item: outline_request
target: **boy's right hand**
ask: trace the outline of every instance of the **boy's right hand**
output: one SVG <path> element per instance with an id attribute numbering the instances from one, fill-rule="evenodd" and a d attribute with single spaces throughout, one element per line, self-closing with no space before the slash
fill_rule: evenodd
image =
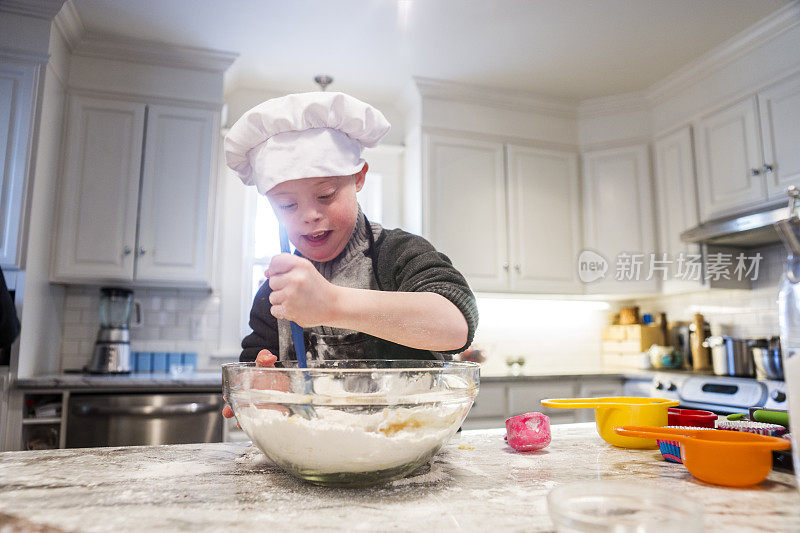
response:
<path id="1" fill-rule="evenodd" d="M 274 366 L 275 362 L 277 361 L 277 357 L 268 350 L 264 349 L 259 352 L 255 361 L 255 365 L 259 367 L 270 367 Z M 234 416 L 234 414 L 230 406 L 226 404 L 222 411 L 222 416 L 226 418 L 230 418 Z"/>

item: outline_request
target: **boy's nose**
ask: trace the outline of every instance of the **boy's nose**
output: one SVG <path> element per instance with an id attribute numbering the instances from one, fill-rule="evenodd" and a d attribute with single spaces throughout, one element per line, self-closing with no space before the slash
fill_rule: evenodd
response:
<path id="1" fill-rule="evenodd" d="M 317 221 L 321 219 L 322 217 L 321 213 L 316 209 L 311 208 L 303 211 L 301 218 L 302 222 L 307 223 L 312 223 Z"/>

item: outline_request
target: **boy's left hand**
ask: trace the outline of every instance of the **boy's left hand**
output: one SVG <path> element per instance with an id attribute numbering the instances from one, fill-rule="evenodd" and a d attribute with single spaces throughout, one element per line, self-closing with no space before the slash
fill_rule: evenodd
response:
<path id="1" fill-rule="evenodd" d="M 336 287 L 325 279 L 308 260 L 292 254 L 282 253 L 272 258 L 268 271 L 268 282 L 272 291 L 270 295 L 271 314 L 277 318 L 291 320 L 303 327 L 310 327 L 329 323 L 334 316 Z"/>

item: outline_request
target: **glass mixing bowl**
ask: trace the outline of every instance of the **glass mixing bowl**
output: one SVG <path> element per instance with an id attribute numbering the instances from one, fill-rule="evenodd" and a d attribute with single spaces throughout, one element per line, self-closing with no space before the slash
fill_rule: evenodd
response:
<path id="1" fill-rule="evenodd" d="M 292 475 L 319 485 L 332 486 L 368 486 L 403 477 L 426 463 L 458 429 L 469 411 L 479 388 L 479 364 L 469 362 L 419 361 L 415 360 L 333 360 L 310 362 L 308 369 L 301 369 L 293 362 L 284 362 L 282 367 L 257 367 L 252 363 L 223 364 L 223 393 L 243 430 L 266 456 Z"/>

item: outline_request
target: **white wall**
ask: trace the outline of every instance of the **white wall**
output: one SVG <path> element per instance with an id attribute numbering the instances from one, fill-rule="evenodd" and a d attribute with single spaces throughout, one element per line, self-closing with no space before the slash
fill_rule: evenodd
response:
<path id="1" fill-rule="evenodd" d="M 63 298 L 63 288 L 49 283 L 51 255 L 51 238 L 54 231 L 54 220 L 59 169 L 66 89 L 63 78 L 68 52 L 63 36 L 54 28 L 50 35 L 50 49 L 51 57 L 45 72 L 38 142 L 30 208 L 22 309 L 19 354 L 16 373 L 21 377 L 58 371 L 61 334 L 61 309 Z"/>

